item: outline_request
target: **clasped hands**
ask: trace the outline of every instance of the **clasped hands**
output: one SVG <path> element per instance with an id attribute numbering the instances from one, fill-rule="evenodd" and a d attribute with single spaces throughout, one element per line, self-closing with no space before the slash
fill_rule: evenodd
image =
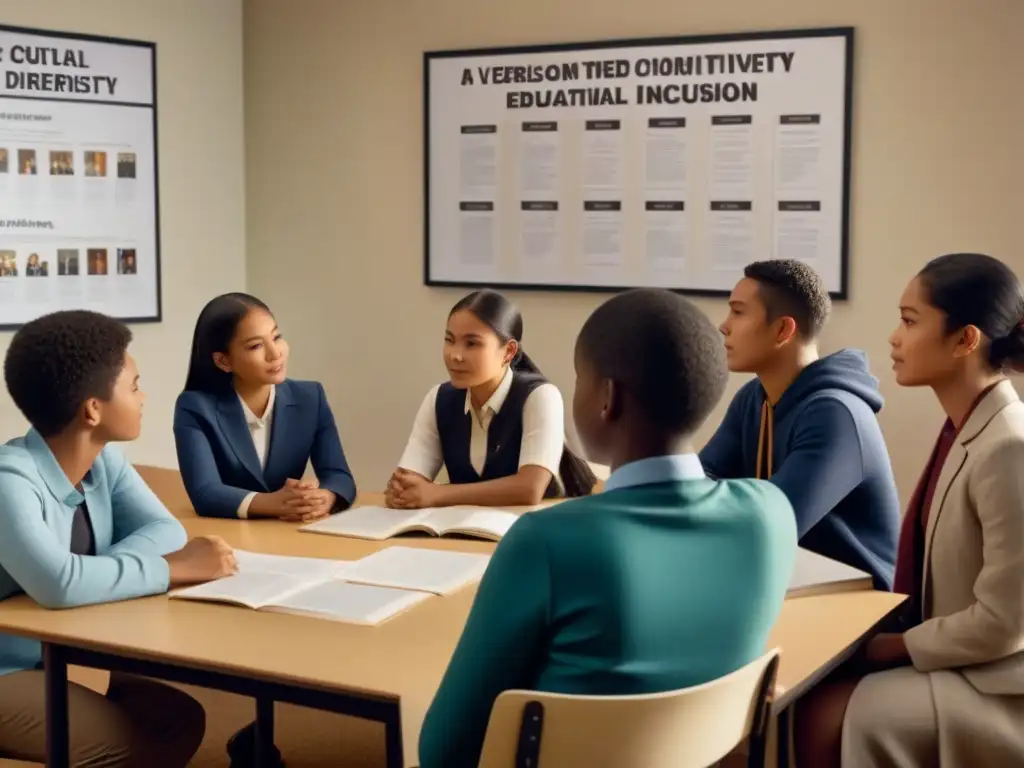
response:
<path id="1" fill-rule="evenodd" d="M 328 516 L 336 503 L 336 494 L 331 491 L 319 488 L 317 481 L 304 481 L 288 479 L 283 487 L 274 493 L 264 495 L 266 500 L 260 504 L 260 510 L 263 514 L 289 522 L 309 522 Z"/>
<path id="2" fill-rule="evenodd" d="M 402 469 L 397 469 L 388 482 L 385 493 L 385 503 L 387 507 L 397 509 L 419 509 L 437 506 L 438 498 L 438 485 L 417 473 Z"/>

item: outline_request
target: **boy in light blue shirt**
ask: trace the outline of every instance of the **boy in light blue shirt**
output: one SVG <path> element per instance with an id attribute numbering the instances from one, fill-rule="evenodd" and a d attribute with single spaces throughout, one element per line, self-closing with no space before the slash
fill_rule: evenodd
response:
<path id="1" fill-rule="evenodd" d="M 44 316 L 25 325 L 12 339 L 4 364 L 4 378 L 11 398 L 32 426 L 28 434 L 0 446 L 0 600 L 23 592 L 46 608 L 61 609 L 163 593 L 171 586 L 210 580 L 236 571 L 232 550 L 221 539 L 205 537 L 186 542 L 185 531 L 111 442 L 134 440 L 140 432 L 143 401 L 136 364 L 127 351 L 132 333 L 123 323 L 88 311 L 65 311 Z M 71 761 L 74 766 L 152 766 L 179 768 L 186 765 L 202 741 L 206 721 L 202 706 L 182 691 L 147 680 L 113 674 L 106 696 L 75 684 L 68 684 Z M 45 758 L 45 696 L 39 642 L 0 634 L 0 756 L 43 762 Z"/>

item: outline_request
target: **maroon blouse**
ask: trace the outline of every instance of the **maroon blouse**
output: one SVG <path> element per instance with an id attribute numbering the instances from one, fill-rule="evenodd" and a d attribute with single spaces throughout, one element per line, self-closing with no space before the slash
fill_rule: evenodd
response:
<path id="1" fill-rule="evenodd" d="M 927 464 L 912 496 L 902 526 L 898 548 L 893 591 L 910 596 L 918 605 L 922 594 L 922 584 L 924 565 L 925 534 L 939 479 L 948 455 L 960 432 L 978 405 L 993 387 L 988 387 L 980 394 L 969 409 L 959 427 L 955 426 L 949 418 L 944 423 Z"/>

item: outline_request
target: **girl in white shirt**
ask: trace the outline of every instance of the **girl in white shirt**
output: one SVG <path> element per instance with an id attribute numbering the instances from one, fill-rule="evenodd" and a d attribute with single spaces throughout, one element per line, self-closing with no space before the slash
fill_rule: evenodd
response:
<path id="1" fill-rule="evenodd" d="M 522 348 L 523 319 L 516 306 L 502 295 L 490 290 L 478 290 L 466 296 L 450 310 L 445 334 L 444 359 L 450 380 L 431 389 L 419 409 L 407 447 L 385 491 L 388 506 L 407 509 L 468 504 L 487 506 L 533 505 L 553 496 L 580 496 L 590 494 L 596 480 L 588 465 L 566 448 L 564 434 L 564 405 L 557 387 L 546 381 Z M 434 483 L 442 466 L 447 470 L 449 484 Z"/>

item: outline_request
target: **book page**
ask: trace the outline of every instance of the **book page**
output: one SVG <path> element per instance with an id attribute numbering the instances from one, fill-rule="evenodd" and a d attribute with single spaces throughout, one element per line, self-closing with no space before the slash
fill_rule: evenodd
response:
<path id="1" fill-rule="evenodd" d="M 469 533 L 482 532 L 493 535 L 496 540 L 504 536 L 512 526 L 520 518 L 512 513 L 496 510 L 482 509 L 466 515 L 454 525 L 449 526 L 448 530 L 455 532 L 465 532 Z"/>
<path id="2" fill-rule="evenodd" d="M 357 584 L 334 580 L 301 591 L 264 607 L 267 610 L 308 615 L 329 620 L 359 624 L 376 625 L 432 596 L 428 593 Z"/>
<path id="3" fill-rule="evenodd" d="M 423 510 L 429 513 L 422 522 L 437 531 L 439 535 L 450 533 L 475 534 L 479 532 L 484 535 L 493 536 L 496 540 L 501 538 L 518 518 L 517 514 L 489 507 L 463 505 L 444 508 L 438 508 Z"/>
<path id="4" fill-rule="evenodd" d="M 418 522 L 429 514 L 429 510 L 399 510 L 374 506 L 361 506 L 302 527 L 300 531 L 353 537 L 374 540 L 385 540 L 397 534 L 407 526 Z"/>
<path id="5" fill-rule="evenodd" d="M 490 555 L 443 551 L 406 547 L 392 546 L 355 562 L 343 578 L 352 582 L 428 592 L 440 595 L 449 594 L 481 578 L 490 560 Z"/>
<path id="6" fill-rule="evenodd" d="M 256 609 L 271 601 L 283 599 L 292 593 L 310 585 L 309 578 L 291 575 L 256 572 L 238 574 L 195 586 L 172 591 L 169 597 L 178 598 L 233 603 Z"/>
<path id="7" fill-rule="evenodd" d="M 282 556 L 236 550 L 234 552 L 241 574 L 260 573 L 279 574 L 317 580 L 340 576 L 349 565 L 348 561 L 331 560 L 319 558 Z"/>

